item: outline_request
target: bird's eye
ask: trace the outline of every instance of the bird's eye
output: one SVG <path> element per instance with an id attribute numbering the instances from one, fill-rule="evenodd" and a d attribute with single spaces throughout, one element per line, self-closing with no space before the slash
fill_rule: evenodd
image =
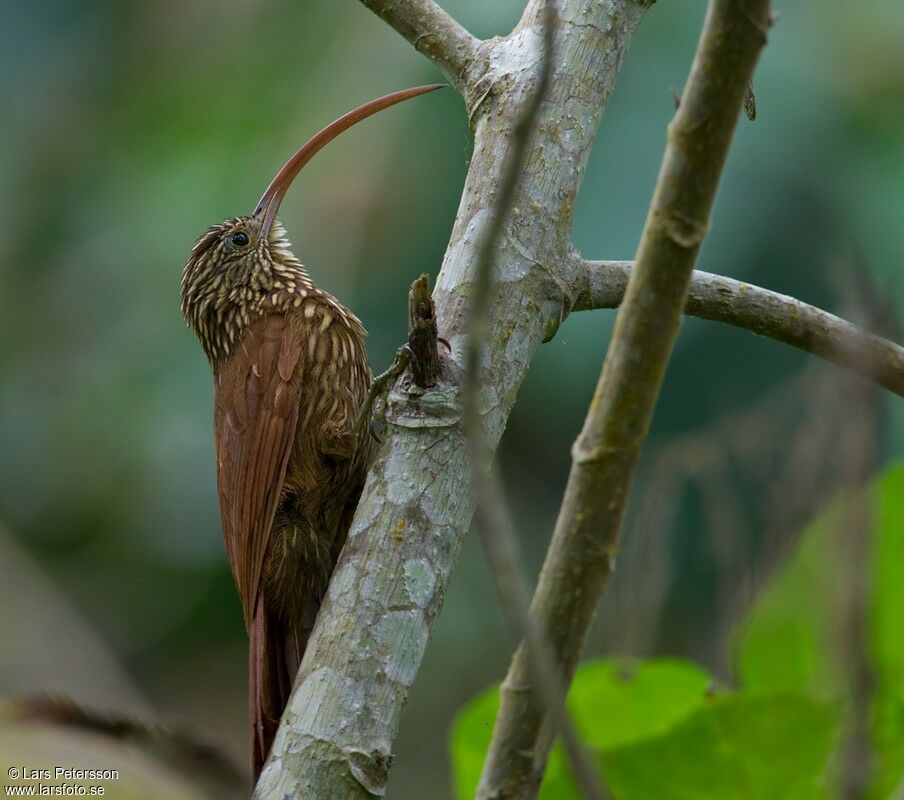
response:
<path id="1" fill-rule="evenodd" d="M 249 242 L 249 238 L 247 234 L 243 232 L 239 231 L 240 232 L 233 233 L 231 237 L 231 243 L 238 247 L 242 247 L 246 246 Z"/>

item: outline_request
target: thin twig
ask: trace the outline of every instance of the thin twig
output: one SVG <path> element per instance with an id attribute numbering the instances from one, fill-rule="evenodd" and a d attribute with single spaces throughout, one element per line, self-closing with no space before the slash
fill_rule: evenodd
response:
<path id="1" fill-rule="evenodd" d="M 574 446 L 572 468 L 552 540 L 531 607 L 532 618 L 548 633 L 557 651 L 566 681 L 572 678 L 598 601 L 613 569 L 626 499 L 638 454 L 644 441 L 682 314 L 697 253 L 708 227 L 711 208 L 749 80 L 768 30 L 769 0 L 711 0 L 693 65 L 683 97 L 670 128 L 665 155 L 638 252 L 596 390 L 581 433 Z M 481 786 L 487 797 L 534 797 L 542 777 L 542 768 L 552 740 L 546 713 L 527 692 L 503 694 Z M 518 687 L 530 684 L 531 670 L 521 647 L 512 663 L 505 683 Z M 513 765 L 520 766 L 525 792 L 508 795 L 500 791 Z"/>
<path id="2" fill-rule="evenodd" d="M 723 276 L 694 270 L 685 309 L 685 313 L 699 318 L 727 323 L 796 347 L 871 380 L 900 396 L 904 396 L 904 346 L 871 333 L 846 320 L 789 296 Z M 634 263 L 630 261 L 586 261 L 584 265 L 586 277 L 585 287 L 576 300 L 574 310 L 616 308 L 622 301 Z"/>
<path id="3" fill-rule="evenodd" d="M 834 547 L 839 578 L 838 639 L 839 662 L 845 667 L 849 704 L 840 746 L 840 800 L 860 800 L 866 796 L 875 770 L 871 724 L 871 714 L 877 678 L 870 651 L 872 583 L 872 561 L 874 549 L 873 516 L 867 486 L 873 462 L 878 423 L 878 406 L 875 388 L 860 381 L 850 380 L 848 398 L 852 418 L 846 429 L 843 450 L 847 462 L 848 486 L 854 488 L 848 505 L 836 522 Z"/>
<path id="4" fill-rule="evenodd" d="M 857 800 L 867 796 L 876 768 L 872 727 L 872 712 L 878 678 L 871 651 L 873 575 L 873 563 L 876 551 L 876 521 L 868 485 L 876 460 L 880 426 L 880 399 L 873 386 L 859 380 L 849 380 L 842 398 L 848 410 L 848 423 L 844 428 L 840 443 L 847 486 L 853 488 L 849 503 L 835 522 L 834 541 L 839 592 L 837 643 L 840 660 L 845 669 L 849 701 L 839 754 L 840 799 Z M 898 327 L 893 308 L 889 308 L 860 264 L 851 262 L 843 274 L 853 289 L 848 311 L 868 324 L 897 331 Z M 867 361 L 872 355 L 864 352 L 861 357 Z"/>
<path id="5" fill-rule="evenodd" d="M 565 709 L 565 692 L 556 671 L 554 655 L 544 633 L 528 616 L 529 591 L 522 573 L 515 528 L 498 476 L 492 465 L 490 449 L 486 441 L 479 408 L 481 358 L 490 308 L 496 250 L 510 213 L 540 108 L 549 87 L 555 56 L 556 1 L 546 0 L 543 17 L 543 55 L 537 83 L 514 127 L 492 214 L 478 249 L 468 329 L 462 397 L 476 519 L 502 607 L 517 636 L 527 639 L 540 702 L 550 715 L 559 734 L 584 797 L 600 800 L 605 796 L 599 778 L 582 746 L 576 730 Z"/>
<path id="6" fill-rule="evenodd" d="M 432 0 L 360 0 L 364 5 L 379 16 L 405 38 L 420 52 L 441 68 L 460 90 L 464 87 L 464 78 L 468 65 L 475 56 L 479 41 Z"/>

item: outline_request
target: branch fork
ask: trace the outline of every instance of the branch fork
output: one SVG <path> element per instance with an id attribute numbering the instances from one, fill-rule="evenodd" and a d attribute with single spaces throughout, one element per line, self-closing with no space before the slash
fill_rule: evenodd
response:
<path id="1" fill-rule="evenodd" d="M 411 291 L 419 319 L 409 331 L 408 362 L 384 381 L 390 431 L 371 468 L 348 539 L 324 600 L 272 753 L 254 795 L 259 800 L 282 800 L 286 797 L 374 798 L 384 795 L 393 742 L 462 541 L 472 519 L 467 444 L 462 427 L 462 362 L 479 245 L 498 196 L 504 158 L 531 75 L 528 60 L 516 46 L 540 36 L 544 0 L 530 0 L 515 31 L 506 37 L 480 42 L 431 0 L 361 0 L 445 72 L 464 98 L 475 132 L 474 151 L 453 230 L 432 297 L 436 308 L 425 314 L 426 283 Z M 632 0 L 560 0 L 557 45 L 549 96 L 536 120 L 536 144 L 523 169 L 506 232 L 494 254 L 495 276 L 484 335 L 482 420 L 487 448 L 495 450 L 532 356 L 570 309 L 563 307 L 563 286 L 577 285 L 575 309 L 618 306 L 635 271 L 627 262 L 582 262 L 570 253 L 571 214 L 600 119 L 629 45 L 649 3 Z M 689 313 L 746 327 L 853 368 L 853 357 L 837 355 L 850 343 L 864 339 L 855 327 L 817 310 L 762 290 L 763 304 L 742 304 L 757 294 L 729 279 L 687 271 Z M 592 465 L 601 470 L 605 495 L 619 514 L 644 426 L 642 418 L 631 423 L 634 435 L 598 450 L 592 437 Z M 556 641 L 562 659 L 575 664 L 584 638 L 575 608 L 596 602 L 576 580 L 554 601 L 567 611 L 561 626 L 571 644 Z M 900 394 L 904 379 L 904 360 L 900 346 L 875 338 L 869 345 L 885 355 L 883 384 Z M 615 539 L 576 556 L 579 566 L 609 575 Z M 532 677 L 509 678 L 503 684 L 503 697 L 524 698 Z M 712 0 L 716 5 L 759 13 L 767 0 Z M 732 89 L 732 111 L 740 110 L 748 75 Z M 437 352 L 437 329 L 455 346 L 449 355 Z M 669 310 L 669 325 L 678 323 L 684 292 Z M 695 108 L 695 92 L 686 90 L 682 107 Z M 535 753 L 535 771 L 546 761 L 542 743 Z M 562 525 L 574 496 L 566 495 Z M 609 392 L 597 410 L 617 395 Z"/>

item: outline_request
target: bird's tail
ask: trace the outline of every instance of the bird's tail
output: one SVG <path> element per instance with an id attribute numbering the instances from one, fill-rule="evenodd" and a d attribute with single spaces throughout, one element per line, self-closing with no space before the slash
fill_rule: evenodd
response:
<path id="1" fill-rule="evenodd" d="M 252 779 L 256 782 L 268 755 L 282 715 L 290 696 L 293 684 L 312 627 L 306 624 L 288 628 L 269 616 L 263 602 L 259 603 L 249 631 L 249 712 Z"/>

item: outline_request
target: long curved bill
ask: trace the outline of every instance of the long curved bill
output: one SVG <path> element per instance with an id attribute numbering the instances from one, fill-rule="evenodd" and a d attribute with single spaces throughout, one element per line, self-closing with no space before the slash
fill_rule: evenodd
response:
<path id="1" fill-rule="evenodd" d="M 290 158 L 273 179 L 261 198 L 253 214 L 261 223 L 263 237 L 267 236 L 282 201 L 288 189 L 299 172 L 322 147 L 355 124 L 380 111 L 411 98 L 446 87 L 446 84 L 432 84 L 398 91 L 371 101 L 347 113 L 324 128 L 308 141 Z"/>

